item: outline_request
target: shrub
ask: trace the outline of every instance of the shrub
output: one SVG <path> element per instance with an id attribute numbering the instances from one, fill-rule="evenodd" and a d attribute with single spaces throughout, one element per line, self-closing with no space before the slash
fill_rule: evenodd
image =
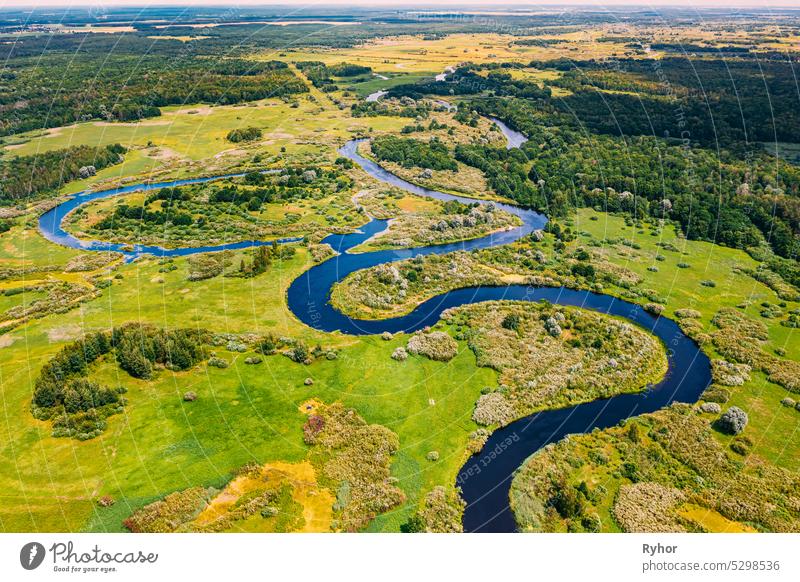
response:
<path id="1" fill-rule="evenodd" d="M 514 418 L 514 409 L 503 394 L 499 392 L 495 392 L 480 396 L 476 404 L 472 417 L 476 423 L 484 425 L 492 425 L 497 424 L 504 425 Z"/>
<path id="2" fill-rule="evenodd" d="M 405 348 L 401 347 L 397 347 L 393 352 L 391 356 L 394 360 L 400 361 L 404 361 L 408 358 L 408 354 Z"/>
<path id="3" fill-rule="evenodd" d="M 262 135 L 263 135 L 261 129 L 254 127 L 249 127 L 245 128 L 235 129 L 229 132 L 226 137 L 227 140 L 233 143 L 237 143 L 245 141 L 251 141 L 261 139 Z"/>
<path id="4" fill-rule="evenodd" d="M 793 398 L 786 397 L 781 400 L 781 404 L 786 407 L 792 408 L 796 406 L 796 402 Z"/>
<path id="5" fill-rule="evenodd" d="M 740 455 L 744 456 L 748 455 L 752 447 L 753 443 L 748 437 L 742 435 L 737 437 L 733 439 L 729 446 L 736 453 Z"/>
<path id="6" fill-rule="evenodd" d="M 293 361 L 299 363 L 310 363 L 310 353 L 308 348 L 305 343 L 301 341 L 297 341 L 293 347 L 287 352 L 287 356 Z"/>
<path id="7" fill-rule="evenodd" d="M 260 341 L 257 346 L 257 350 L 264 355 L 272 355 L 284 344 L 274 334 L 268 333 Z"/>
<path id="8" fill-rule="evenodd" d="M 174 531 L 177 525 L 182 524 L 190 520 L 206 506 L 208 501 L 208 492 L 201 487 L 195 487 L 167 495 L 165 498 L 145 506 L 135 512 L 130 517 L 123 521 L 123 525 L 133 533 L 169 533 Z"/>
<path id="9" fill-rule="evenodd" d="M 214 367 L 222 369 L 227 368 L 229 365 L 228 361 L 224 359 L 219 357 L 213 356 L 208 361 L 208 365 Z"/>
<path id="10" fill-rule="evenodd" d="M 685 500 L 685 495 L 680 490 L 653 482 L 644 482 L 631 485 L 623 485 L 620 489 L 613 508 L 613 516 L 625 532 L 657 533 L 662 532 L 681 532 L 685 530 L 674 515 L 674 508 Z"/>
<path id="11" fill-rule="evenodd" d="M 427 453 L 426 458 L 428 461 L 435 462 L 439 460 L 440 456 L 438 452 L 439 451 L 431 451 Z"/>
<path id="12" fill-rule="evenodd" d="M 583 513 L 584 505 L 579 493 L 575 487 L 562 483 L 553 497 L 550 502 L 551 504 L 562 517 L 567 518 L 578 517 Z"/>
<path id="13" fill-rule="evenodd" d="M 694 309 L 688 308 L 682 308 L 675 311 L 675 316 L 681 319 L 696 319 L 700 318 L 702 314 L 698 311 Z"/>
<path id="14" fill-rule="evenodd" d="M 436 486 L 426 495 L 422 508 L 415 517 L 414 525 L 419 529 L 415 531 L 424 531 L 434 533 L 458 533 L 463 531 L 462 517 L 465 504 L 459 495 L 458 490 L 446 488 L 442 486 Z"/>
<path id="15" fill-rule="evenodd" d="M 730 398 L 730 391 L 720 386 L 712 384 L 702 395 L 702 399 L 708 402 L 712 402 L 722 404 L 727 403 Z"/>
<path id="16" fill-rule="evenodd" d="M 520 321 L 520 316 L 515 313 L 510 313 L 505 316 L 501 324 L 503 328 L 516 331 L 519 327 Z"/>
<path id="17" fill-rule="evenodd" d="M 664 312 L 665 306 L 661 304 L 655 303 L 647 303 L 644 307 L 645 311 L 655 316 L 659 316 Z"/>
<path id="18" fill-rule="evenodd" d="M 196 400 L 197 399 L 197 395 L 195 392 L 191 391 L 187 391 L 183 396 L 183 400 L 186 402 L 192 402 Z"/>
<path id="19" fill-rule="evenodd" d="M 407 351 L 413 354 L 425 356 L 436 361 L 449 361 L 457 355 L 458 345 L 454 339 L 445 332 L 438 331 L 436 332 L 419 332 L 410 338 L 407 345 Z"/>
<path id="20" fill-rule="evenodd" d="M 333 483 L 332 489 L 337 491 L 336 518 L 334 526 L 346 531 L 355 531 L 363 528 L 379 513 L 389 510 L 405 501 L 405 495 L 394 483 L 391 477 L 392 458 L 400 446 L 397 435 L 382 425 L 370 425 L 352 409 L 348 409 L 340 404 L 319 407 L 316 414 L 310 416 L 304 429 L 304 441 L 313 447 L 312 460 L 321 478 Z"/>
<path id="21" fill-rule="evenodd" d="M 721 407 L 719 403 L 713 402 L 706 402 L 701 405 L 700 408 L 702 412 L 712 414 L 717 414 L 721 412 Z"/>
<path id="22" fill-rule="evenodd" d="M 715 383 L 727 386 L 740 386 L 750 379 L 750 375 L 751 367 L 746 364 L 739 364 L 731 363 L 720 359 L 716 359 L 711 361 L 712 367 L 712 377 Z"/>
<path id="23" fill-rule="evenodd" d="M 730 434 L 739 435 L 744 429 L 748 422 L 748 415 L 740 407 L 732 406 L 717 420 L 716 425 L 720 431 Z"/>

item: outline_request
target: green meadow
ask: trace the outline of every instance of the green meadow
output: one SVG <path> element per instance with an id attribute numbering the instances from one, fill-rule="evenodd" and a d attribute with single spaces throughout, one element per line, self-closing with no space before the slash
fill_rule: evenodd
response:
<path id="1" fill-rule="evenodd" d="M 300 461 L 307 455 L 301 430 L 306 418 L 297 407 L 310 397 L 354 407 L 368 422 L 383 424 L 399 435 L 401 446 L 392 470 L 408 498 L 407 504 L 375 521 L 372 528 L 396 530 L 423 494 L 436 484 L 451 482 L 464 459 L 463 452 L 469 432 L 476 428 L 470 419 L 474 402 L 483 386 L 496 384 L 495 372 L 474 366 L 474 355 L 462 344 L 458 357 L 445 364 L 414 356 L 402 364 L 389 358 L 393 349 L 404 342 L 403 336 L 388 342 L 378 337 L 355 338 L 315 333 L 297 322 L 284 306 L 285 287 L 307 266 L 302 250 L 293 260 L 249 281 L 218 279 L 188 283 L 183 259 L 175 271 L 160 274 L 158 261 L 147 259 L 119 269 L 123 277 L 103 292 L 102 297 L 65 316 L 50 316 L 4 336 L 7 347 L 0 352 L 4 451 L 0 461 L 4 502 L 0 511 L 0 526 L 8 531 L 82 530 L 117 531 L 131 510 L 171 492 L 197 485 L 221 485 L 245 462 Z M 88 331 L 118 325 L 131 320 L 169 327 L 202 327 L 227 333 L 262 333 L 267 330 L 340 349 L 338 358 L 303 366 L 281 355 L 267 357 L 261 365 L 244 365 L 245 354 L 217 352 L 232 363 L 223 370 L 202 365 L 185 373 L 161 372 L 153 382 L 139 381 L 111 366 L 102 367 L 95 376 L 103 383 L 128 387 L 126 412 L 109 418 L 109 428 L 101 436 L 86 442 L 51 437 L 49 424 L 32 418 L 29 409 L 33 382 L 41 366 L 60 346 Z M 94 503 L 100 495 L 111 495 L 117 502 L 111 508 L 101 509 Z M 196 402 L 184 402 L 181 395 L 190 390 L 199 394 Z M 441 453 L 435 464 L 424 458 L 431 449 Z M 310 377 L 315 382 L 309 387 L 303 381 Z"/>

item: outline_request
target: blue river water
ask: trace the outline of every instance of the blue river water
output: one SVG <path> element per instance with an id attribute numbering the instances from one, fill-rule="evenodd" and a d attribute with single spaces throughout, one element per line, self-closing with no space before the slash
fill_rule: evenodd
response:
<path id="1" fill-rule="evenodd" d="M 101 191 L 83 191 L 41 215 L 39 219 L 39 230 L 46 239 L 63 246 L 89 251 L 112 251 L 122 253 L 128 261 L 144 254 L 166 257 L 173 256 L 181 256 L 209 252 L 247 248 L 272 244 L 272 242 L 256 241 L 240 241 L 221 245 L 184 248 L 169 248 L 136 244 L 128 244 L 99 241 L 85 241 L 77 238 L 63 229 L 63 221 L 68 215 L 79 207 L 94 201 L 114 196 L 129 194 L 134 192 L 156 190 L 163 188 L 203 183 L 244 176 L 244 174 L 230 174 L 226 175 L 152 183 L 142 183 Z M 302 237 L 280 239 L 279 243 L 300 241 Z"/>
<path id="2" fill-rule="evenodd" d="M 387 228 L 387 220 L 372 219 L 355 233 L 330 235 L 324 239 L 339 254 L 302 274 L 291 283 L 287 293 L 288 307 L 299 320 L 313 328 L 328 332 L 338 331 L 358 335 L 391 332 L 412 332 L 437 322 L 443 311 L 451 307 L 491 300 L 549 301 L 555 304 L 576 306 L 628 319 L 657 336 L 668 349 L 668 371 L 660 382 L 636 394 L 626 394 L 561 409 L 544 411 L 518 420 L 494 432 L 481 452 L 472 456 L 460 470 L 456 482 L 466 503 L 463 521 L 465 532 L 514 532 L 517 526 L 509 506 L 509 492 L 514 473 L 529 456 L 548 444 L 560 440 L 570 434 L 588 433 L 595 429 L 612 426 L 627 418 L 658 410 L 674 402 L 695 402 L 711 382 L 709 358 L 670 319 L 651 315 L 635 304 L 607 295 L 561 287 L 536 287 L 521 285 L 463 288 L 434 297 L 420 304 L 410 314 L 386 320 L 357 320 L 341 314 L 329 303 L 331 288 L 349 274 L 361 269 L 418 256 L 493 247 L 510 243 L 544 226 L 547 218 L 533 211 L 495 202 L 496 206 L 521 218 L 521 226 L 467 241 L 409 249 L 354 253 L 348 251 Z M 237 176 L 229 175 L 154 184 L 140 184 L 109 191 L 80 194 L 42 215 L 39 221 L 40 230 L 47 239 L 66 246 L 88 250 L 123 252 L 129 260 L 146 253 L 161 256 L 174 256 L 247 247 L 268 243 L 248 241 L 216 246 L 175 249 L 137 245 L 130 248 L 122 244 L 79 240 L 62 229 L 62 222 L 69 212 L 90 201 L 136 191 L 203 182 Z M 372 177 L 420 196 L 471 203 L 476 200 L 427 189 L 403 180 L 357 153 L 360 140 L 351 140 L 340 149 L 339 153 L 355 162 Z M 507 138 L 509 147 L 519 147 L 527 138 L 493 119 Z"/>

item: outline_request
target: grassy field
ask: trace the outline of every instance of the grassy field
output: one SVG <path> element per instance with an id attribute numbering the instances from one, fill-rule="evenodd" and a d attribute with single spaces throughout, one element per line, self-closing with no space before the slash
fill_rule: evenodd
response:
<path id="1" fill-rule="evenodd" d="M 302 251 L 290 263 L 249 281 L 217 279 L 189 284 L 183 259 L 178 270 L 160 274 L 157 260 L 145 260 L 120 269 L 123 278 L 104 291 L 103 297 L 68 315 L 44 318 L 4 337 L 5 347 L 0 354 L 4 453 L 0 459 L 4 500 L 0 512 L 0 524 L 4 530 L 117 530 L 130 509 L 175 490 L 191 486 L 223 484 L 234 470 L 249 461 L 300 461 L 306 454 L 301 428 L 305 420 L 297 406 L 311 397 L 355 407 L 368 422 L 383 424 L 399 434 L 402 443 L 393 468 L 410 503 L 372 526 L 397 529 L 417 498 L 435 484 L 449 482 L 461 464 L 467 435 L 475 427 L 469 419 L 481 387 L 495 383 L 495 372 L 474 367 L 474 356 L 462 345 L 460 356 L 446 364 L 415 357 L 401 364 L 388 357 L 403 337 L 387 343 L 379 338 L 360 339 L 319 334 L 301 326 L 285 308 L 285 287 L 307 264 Z M 262 333 L 267 330 L 341 348 L 339 359 L 303 366 L 277 354 L 258 366 L 245 365 L 243 355 L 223 353 L 234 365 L 224 370 L 202 366 L 186 373 L 162 372 L 154 382 L 136 381 L 115 368 L 102 368 L 97 377 L 112 385 L 127 385 L 129 402 L 124 415 L 111 418 L 109 428 L 101 437 L 85 442 L 50 437 L 48 424 L 32 419 L 29 410 L 31 386 L 41 365 L 64 343 L 92 329 L 104 328 L 127 321 L 142 321 L 161 326 L 198 326 L 231 333 Z M 105 493 L 118 500 L 113 507 L 100 510 L 94 500 Z M 180 396 L 189 389 L 198 393 L 198 401 L 184 404 Z M 434 464 L 424 459 L 429 450 L 438 450 L 442 458 Z M 314 378 L 314 386 L 303 384 L 306 377 Z"/>
<path id="2" fill-rule="evenodd" d="M 622 55 L 626 52 L 625 48 L 615 43 L 597 42 L 604 32 L 602 27 L 580 32 L 564 32 L 555 27 L 550 34 L 535 38 L 561 39 L 566 42 L 545 47 L 515 44 L 521 37 L 505 34 L 484 33 L 474 34 L 454 34 L 438 39 L 425 39 L 419 36 L 390 37 L 376 40 L 351 48 L 320 51 L 302 50 L 294 51 L 288 50 L 277 54 L 271 51 L 260 56 L 264 59 L 294 61 L 316 60 L 329 64 L 335 64 L 343 61 L 372 67 L 375 72 L 383 74 L 398 73 L 440 73 L 446 68 L 466 61 L 480 63 L 505 61 L 526 62 L 535 59 L 549 59 L 563 57 L 574 59 L 598 58 Z"/>
<path id="3" fill-rule="evenodd" d="M 256 156 L 263 158 L 261 165 L 287 157 L 299 163 L 332 159 L 336 148 L 355 135 L 367 131 L 397 131 L 406 123 L 403 119 L 389 117 L 353 118 L 332 105 L 328 97 L 313 91 L 313 101 L 306 95 L 299 95 L 296 108 L 279 100 L 266 100 L 239 106 L 216 106 L 201 105 L 163 108 L 163 116 L 134 123 L 88 122 L 51 130 L 17 135 L 5 148 L 6 155 L 29 155 L 76 145 L 98 146 L 119 143 L 129 149 L 123 164 L 106 168 L 90 179 L 69 183 L 62 192 L 70 194 L 92 187 L 106 187 L 116 183 L 152 178 L 163 179 L 225 173 L 248 163 Z M 252 126 L 260 128 L 264 134 L 262 140 L 245 144 L 232 144 L 224 138 L 230 130 Z"/>
<path id="4" fill-rule="evenodd" d="M 294 258 L 274 262 L 267 273 L 249 279 L 220 276 L 202 281 L 188 281 L 189 260 L 181 258 L 169 263 L 146 257 L 101 275 L 112 282 L 98 297 L 66 313 L 49 315 L 0 335 L 0 492 L 0 531 L 117 531 L 130 512 L 171 492 L 201 485 L 223 488 L 237 469 L 249 462 L 301 465 L 308 456 L 302 428 L 307 419 L 300 406 L 311 399 L 354 407 L 367 422 L 385 426 L 398 435 L 401 444 L 391 469 L 407 499 L 403 505 L 372 520 L 369 531 L 396 531 L 434 485 L 451 485 L 465 458 L 475 403 L 484 388 L 498 386 L 498 372 L 477 365 L 474 353 L 460 340 L 457 357 L 445 363 L 413 355 L 401 362 L 390 357 L 408 338 L 355 337 L 319 333 L 303 325 L 287 310 L 285 296 L 289 283 L 312 264 L 308 249 L 300 245 Z M 5 155 L 31 155 L 72 145 L 120 143 L 129 149 L 123 163 L 66 186 L 64 194 L 123 181 L 219 173 L 259 163 L 264 166 L 334 160 L 336 147 L 356 135 L 398 131 L 410 121 L 399 117 L 353 118 L 333 100 L 344 96 L 311 89 L 293 104 L 273 99 L 240 106 L 191 105 L 164 108 L 162 117 L 131 124 L 90 122 L 6 139 Z M 160 371 L 153 381 L 135 380 L 111 364 L 98 366 L 92 377 L 109 386 L 126 386 L 129 403 L 122 414 L 110 417 L 107 431 L 91 441 L 52 438 L 50 424 L 33 418 L 29 410 L 34 382 L 43 364 L 63 346 L 87 333 L 135 321 L 166 327 L 200 327 L 219 333 L 287 336 L 338 350 L 336 359 L 321 358 L 307 366 L 276 354 L 257 366 L 244 363 L 248 355 L 216 349 L 232 365 L 224 370 L 201 364 L 187 372 Z M 607 286 L 604 291 L 644 303 L 645 295 L 658 297 L 671 318 L 679 308 L 697 309 L 706 328 L 719 308 L 743 306 L 743 312 L 768 326 L 767 348 L 800 361 L 797 331 L 761 316 L 761 302 L 781 303 L 774 291 L 742 271 L 758 265 L 747 253 L 703 242 L 683 240 L 672 226 L 634 225 L 619 217 L 583 208 L 570 221 L 578 239 L 568 244 L 564 256 L 580 247 L 642 279 L 634 288 L 648 293 L 630 297 L 625 289 Z M 517 37 L 502 35 L 454 35 L 434 41 L 415 37 L 389 38 L 348 49 L 282 53 L 281 60 L 364 63 L 389 79 L 374 77 L 339 85 L 358 96 L 433 74 L 460 62 L 526 61 L 567 55 L 574 59 L 622 55 L 621 45 L 597 40 L 609 31 L 599 28 L 590 32 L 551 33 L 572 43 L 541 47 L 513 44 Z M 758 372 L 742 386 L 733 388 L 730 402 L 748 411 L 753 464 L 763 460 L 785 469 L 800 470 L 800 413 L 779 403 L 788 393 Z M 0 269 L 37 269 L 0 280 L 0 290 L 51 278 L 93 287 L 92 273 L 64 273 L 64 266 L 82 253 L 49 243 L 37 233 L 33 214 L 15 218 L 16 226 L 0 236 Z M 350 202 L 340 196 L 266 208 L 270 219 L 295 211 L 312 229 L 325 206 Z M 439 206 L 405 194 L 394 200 L 386 215 L 439 212 Z M 237 146 L 224 139 L 229 130 L 251 126 L 263 129 L 263 140 Z M 487 264 L 481 276 L 504 282 L 523 282 L 527 276 Z M 0 297 L 0 311 L 37 301 L 43 291 Z M 407 312 L 431 294 L 429 287 L 395 305 L 391 313 Z M 526 68 L 512 74 L 546 82 L 552 75 Z M 697 516 L 716 529 L 734 527 L 718 515 Z M 356 169 L 354 193 L 376 185 Z M 461 186 L 475 191 L 486 188 L 480 176 L 470 175 Z M 552 258 L 557 252 L 549 234 L 536 248 Z M 454 140 L 480 138 L 486 127 L 473 134 L 461 128 Z M 115 505 L 101 509 L 96 500 L 105 494 L 115 498 Z M 91 211 L 109 210 L 118 200 L 99 202 Z M 248 250 L 233 254 L 232 265 L 251 257 Z M 181 398 L 190 389 L 199 396 L 193 403 Z M 725 447 L 728 439 L 715 431 L 714 438 Z M 789 302 L 781 308 L 787 313 L 800 304 Z M 618 34 L 632 33 L 620 24 Z M 435 450 L 437 461 L 426 458 Z"/>

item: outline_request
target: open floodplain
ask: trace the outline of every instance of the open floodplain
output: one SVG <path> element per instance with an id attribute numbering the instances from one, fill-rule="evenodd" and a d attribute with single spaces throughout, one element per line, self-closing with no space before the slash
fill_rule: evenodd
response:
<path id="1" fill-rule="evenodd" d="M 13 67 L 0 91 L 15 112 L 3 126 L 0 147 L 0 531 L 191 532 L 465 531 L 642 532 L 800 531 L 800 340 L 800 271 L 797 264 L 800 171 L 790 155 L 798 132 L 797 99 L 788 88 L 800 22 L 790 15 L 760 15 L 742 35 L 721 14 L 671 27 L 642 14 L 625 24 L 576 16 L 522 16 L 501 29 L 479 20 L 292 26 L 179 24 L 58 33 L 26 30 L 4 57 Z M 62 97 L 42 93 L 43 70 L 62 84 Z M 104 58 L 130 78 L 91 73 Z M 81 38 L 83 57 L 70 61 Z"/>

